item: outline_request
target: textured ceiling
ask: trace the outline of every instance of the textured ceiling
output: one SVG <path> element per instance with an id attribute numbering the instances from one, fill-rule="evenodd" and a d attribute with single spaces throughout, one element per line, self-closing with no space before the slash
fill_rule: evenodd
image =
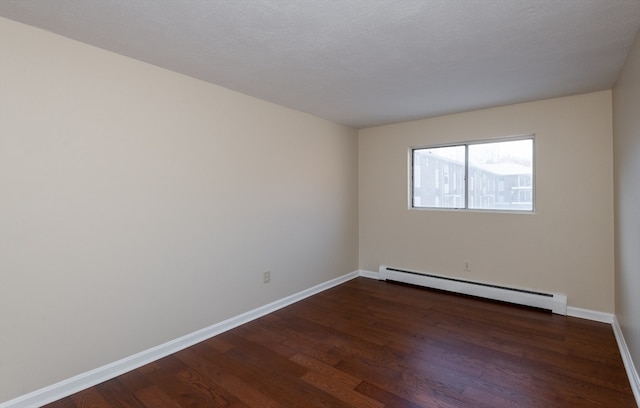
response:
<path id="1" fill-rule="evenodd" d="M 0 0 L 0 15 L 247 94 L 357 128 L 514 103 L 609 89 L 613 86 L 640 25 L 640 0 L 227 0 L 155 1 L 151 0 Z"/>

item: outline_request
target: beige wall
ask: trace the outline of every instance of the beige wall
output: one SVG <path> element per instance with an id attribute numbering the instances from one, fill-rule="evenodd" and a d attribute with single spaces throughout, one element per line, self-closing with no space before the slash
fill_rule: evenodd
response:
<path id="1" fill-rule="evenodd" d="M 0 119 L 0 220 L 1 224 L 0 283 L 0 401 L 4 401 L 141 351 L 357 269 L 357 135 L 354 130 L 4 19 L 0 20 Z M 272 283 L 262 284 L 262 272 L 272 270 Z"/>
<path id="2" fill-rule="evenodd" d="M 613 250 L 613 204 L 611 91 L 595 93 L 515 105 L 365 129 L 359 132 L 360 246 L 360 269 L 376 271 L 381 264 L 498 284 L 567 294 L 570 306 L 606 312 L 614 312 Z M 408 153 L 409 147 L 528 134 L 535 133 L 536 177 L 536 214 L 516 214 L 408 209 Z M 462 271 L 465 258 L 471 261 L 471 272 Z"/>
<path id="3" fill-rule="evenodd" d="M 615 274 L 616 314 L 637 371 L 640 372 L 640 303 L 640 33 L 639 33 L 613 91 L 615 203 L 615 225 L 616 233 Z"/>

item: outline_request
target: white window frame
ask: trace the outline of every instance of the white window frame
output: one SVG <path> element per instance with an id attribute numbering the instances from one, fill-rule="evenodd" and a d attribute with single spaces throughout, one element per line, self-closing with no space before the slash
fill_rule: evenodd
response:
<path id="1" fill-rule="evenodd" d="M 408 173 L 409 177 L 408 206 L 410 210 L 443 211 L 491 212 L 507 213 L 512 214 L 535 214 L 536 202 L 536 147 L 535 134 L 523 135 L 480 140 L 464 141 L 452 143 L 427 145 L 410 147 L 408 154 L 409 169 Z M 469 194 L 470 190 L 469 179 L 469 146 L 474 145 L 517 141 L 520 140 L 532 140 L 532 162 L 531 185 L 531 209 L 489 209 L 469 208 Z M 464 177 L 463 179 L 464 187 L 463 207 L 438 207 L 414 206 L 414 151 L 418 150 L 447 147 L 455 147 L 458 146 L 465 146 Z M 439 205 L 438 197 L 436 197 L 436 205 Z M 439 183 L 438 177 L 435 184 Z"/>

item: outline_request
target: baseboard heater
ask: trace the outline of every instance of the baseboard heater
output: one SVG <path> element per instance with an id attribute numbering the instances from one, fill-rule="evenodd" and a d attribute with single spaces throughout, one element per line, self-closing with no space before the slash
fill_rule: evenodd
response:
<path id="1" fill-rule="evenodd" d="M 407 270 L 380 265 L 379 272 L 379 279 L 394 281 L 422 286 L 446 291 L 474 296 L 511 303 L 534 307 L 549 310 L 556 314 L 567 315 L 567 300 L 566 295 L 551 293 L 546 293 L 523 289 L 513 288 L 479 282 L 471 281 Z"/>

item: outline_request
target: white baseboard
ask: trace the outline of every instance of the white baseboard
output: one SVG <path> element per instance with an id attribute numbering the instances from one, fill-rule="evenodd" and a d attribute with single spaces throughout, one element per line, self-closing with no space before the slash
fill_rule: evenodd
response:
<path id="1" fill-rule="evenodd" d="M 640 406 L 640 376 L 632 360 L 630 352 L 628 348 L 618 321 L 614 315 L 612 325 L 614 333 L 627 374 L 637 405 Z"/>
<path id="2" fill-rule="evenodd" d="M 581 318 L 589 320 L 612 324 L 614 320 L 614 314 L 608 313 L 568 306 L 566 308 L 566 315 L 568 316 Z M 366 270 L 359 270 L 359 276 L 367 278 L 380 280 L 381 276 L 379 272 L 374 272 Z"/>
<path id="3" fill-rule="evenodd" d="M 599 322 L 605 323 L 612 324 L 614 320 L 614 315 L 610 313 L 601 312 L 592 310 L 568 306 L 567 309 L 567 316 L 576 317 Z"/>
<path id="4" fill-rule="evenodd" d="M 60 399 L 118 376 L 186 348 L 292 304 L 318 293 L 360 276 L 360 271 L 355 271 L 294 294 L 205 328 L 117 361 L 32 392 L 0 404 L 0 408 L 11 408 L 38 407 Z"/>
<path id="5" fill-rule="evenodd" d="M 374 272 L 366 270 L 359 270 L 358 272 L 360 277 L 364 277 L 366 278 L 380 280 L 380 277 L 378 272 Z"/>
<path id="6" fill-rule="evenodd" d="M 380 265 L 379 270 L 380 280 L 390 280 L 461 294 L 469 295 L 494 300 L 551 310 L 555 314 L 567 315 L 567 296 L 559 293 L 544 293 L 536 292 L 526 288 L 520 288 L 500 286 L 490 282 L 486 282 L 462 279 L 432 273 Z"/>

